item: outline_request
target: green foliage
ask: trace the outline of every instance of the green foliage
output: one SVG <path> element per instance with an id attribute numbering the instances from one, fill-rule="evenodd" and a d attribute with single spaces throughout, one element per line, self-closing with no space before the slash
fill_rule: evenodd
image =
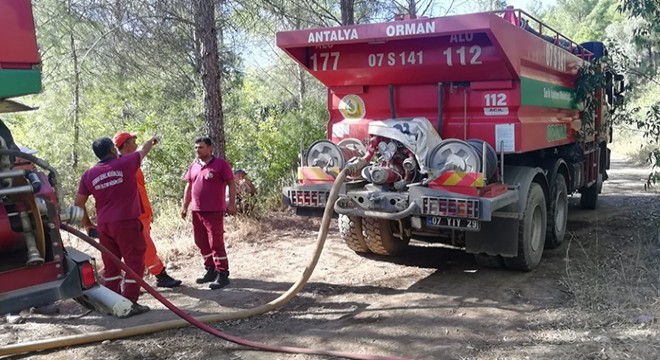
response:
<path id="1" fill-rule="evenodd" d="M 634 126 L 643 132 L 642 136 L 646 143 L 648 150 L 646 157 L 646 163 L 651 163 L 653 171 L 648 176 L 645 188 L 655 186 L 660 179 L 660 102 L 656 102 L 647 109 L 643 117 L 633 117 L 627 119 L 627 123 Z"/>
<path id="2" fill-rule="evenodd" d="M 609 24 L 624 19 L 617 10 L 618 0 L 558 0 L 556 5 L 544 12 L 543 21 L 564 35 L 579 43 L 589 41 L 605 41 L 606 29 Z"/>
<path id="3" fill-rule="evenodd" d="M 579 138 L 583 139 L 588 136 L 599 130 L 595 128 L 595 118 L 600 102 L 596 90 L 605 87 L 605 76 L 603 70 L 603 61 L 600 59 L 590 62 L 585 62 L 583 66 L 578 70 L 578 74 L 576 82 L 576 95 L 575 100 L 577 104 L 582 107 L 582 127 L 578 134 Z M 607 128 L 607 124 L 602 124 L 603 127 Z"/>
<path id="4" fill-rule="evenodd" d="M 275 195 L 280 193 L 283 179 L 295 170 L 296 163 L 301 146 L 306 148 L 314 141 L 325 137 L 325 125 L 328 117 L 324 98 L 311 98 L 302 104 L 302 110 L 290 96 L 273 96 L 269 91 L 269 85 L 261 80 L 259 74 L 253 73 L 247 75 L 242 92 L 232 93 L 227 100 L 232 106 L 228 115 L 226 124 L 227 136 L 227 158 L 235 169 L 240 168 L 245 169 L 257 187 L 261 198 L 279 201 L 280 197 Z"/>
<path id="5" fill-rule="evenodd" d="M 51 0 L 35 0 L 34 12 L 43 67 L 44 92 L 21 100 L 40 109 L 34 112 L 14 114 L 6 119 L 18 143 L 39 150 L 38 154 L 60 170 L 67 203 L 72 203 L 81 173 L 97 161 L 91 150 L 91 142 L 98 137 L 112 137 L 119 129 L 138 133 L 140 141 L 156 134 L 162 140 L 143 164 L 149 190 L 156 209 L 165 201 L 180 200 L 184 184 L 182 177 L 194 155 L 191 140 L 206 133 L 201 102 L 201 89 L 193 52 L 193 41 L 190 37 L 190 26 L 184 17 L 186 8 L 171 9 L 171 15 L 158 14 L 158 10 L 143 4 L 119 1 L 108 2 L 100 0 L 91 4 L 86 0 L 73 0 L 67 3 Z M 239 57 L 226 47 L 221 53 L 224 91 L 239 90 L 243 83 Z M 73 94 L 76 76 L 72 63 L 74 56 L 78 58 L 79 120 L 79 137 L 74 137 L 73 106 Z M 180 10 L 177 21 L 163 19 L 167 16 L 172 18 Z M 73 161 L 75 153 L 77 164 Z"/>
<path id="6" fill-rule="evenodd" d="M 656 0 L 624 0 L 621 5 L 620 8 L 621 11 L 628 14 L 632 17 L 640 17 L 650 21 L 656 21 L 660 16 L 660 3 Z"/>
<path id="7" fill-rule="evenodd" d="M 622 20 L 622 16 L 618 13 L 617 8 L 618 0 L 602 0 L 596 2 L 594 6 L 586 17 L 578 26 L 577 30 L 573 36 L 573 40 L 579 43 L 589 41 L 606 41 L 606 29 L 608 25 L 615 21 Z"/>

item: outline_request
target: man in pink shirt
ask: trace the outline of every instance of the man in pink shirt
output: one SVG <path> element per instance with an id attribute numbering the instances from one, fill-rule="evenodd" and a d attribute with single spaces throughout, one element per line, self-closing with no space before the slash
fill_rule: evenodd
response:
<path id="1" fill-rule="evenodd" d="M 229 284 L 229 272 L 227 256 L 225 248 L 223 223 L 225 212 L 232 215 L 236 214 L 236 187 L 232 170 L 230 165 L 226 160 L 212 156 L 213 148 L 211 138 L 203 137 L 195 140 L 195 149 L 197 157 L 190 166 L 185 175 L 186 184 L 181 215 L 184 220 L 187 216 L 189 206 L 192 211 L 193 233 L 195 243 L 199 249 L 204 260 L 206 271 L 196 282 L 200 284 L 210 282 L 209 287 L 213 289 L 219 289 Z M 227 185 L 229 190 L 229 205 L 225 200 L 225 189 Z"/>
<path id="2" fill-rule="evenodd" d="M 86 171 L 81 178 L 75 203 L 76 206 L 86 209 L 86 202 L 91 194 L 96 199 L 97 226 L 99 242 L 140 276 L 144 273 L 144 256 L 146 245 L 139 218 L 142 212 L 138 194 L 136 174 L 142 160 L 157 142 L 155 138 L 146 141 L 138 151 L 121 157 L 112 140 L 108 138 L 94 140 L 92 147 L 95 154 L 100 160 L 97 164 Z M 111 290 L 121 294 L 134 303 L 127 317 L 149 311 L 149 307 L 138 304 L 140 286 L 134 279 L 124 278 L 120 268 L 109 259 L 108 255 L 102 254 L 104 266 L 104 285 Z M 83 221 L 84 228 L 93 227 L 86 216 Z M 122 279 L 124 283 L 124 288 L 121 292 Z"/>

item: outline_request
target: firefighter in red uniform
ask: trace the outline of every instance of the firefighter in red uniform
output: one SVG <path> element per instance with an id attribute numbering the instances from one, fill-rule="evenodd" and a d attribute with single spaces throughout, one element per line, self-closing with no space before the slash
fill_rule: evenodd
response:
<path id="1" fill-rule="evenodd" d="M 171 277 L 167 272 L 161 260 L 158 256 L 154 242 L 151 237 L 151 224 L 153 215 L 153 211 L 147 194 L 144 175 L 141 169 L 138 169 L 136 176 L 140 201 L 142 208 L 142 213 L 139 218 L 143 227 L 143 233 L 146 244 L 145 258 L 144 258 L 146 269 L 157 278 L 156 286 L 160 287 L 171 288 L 180 286 L 182 282 Z M 137 135 L 126 132 L 118 132 L 113 139 L 114 144 L 118 149 L 122 156 L 135 152 L 138 148 L 136 143 Z"/>
<path id="2" fill-rule="evenodd" d="M 86 171 L 81 178 L 75 203 L 76 206 L 86 209 L 86 203 L 90 195 L 95 196 L 99 242 L 141 277 L 144 272 L 144 255 L 146 247 L 140 220 L 141 210 L 136 175 L 142 160 L 157 142 L 155 138 L 147 140 L 138 151 L 121 157 L 112 140 L 108 138 L 94 140 L 92 147 L 95 154 L 100 160 L 97 164 Z M 149 311 L 149 307 L 137 303 L 140 292 L 140 287 L 136 280 L 123 277 L 120 269 L 103 252 L 102 257 L 104 265 L 104 285 L 111 290 L 121 294 L 134 303 L 127 317 Z M 93 227 L 86 215 L 82 225 L 88 229 Z M 124 288 L 121 292 L 122 278 L 124 282 Z"/>
<path id="3" fill-rule="evenodd" d="M 203 137 L 195 140 L 195 149 L 197 157 L 190 166 L 185 176 L 186 184 L 181 215 L 184 220 L 187 216 L 189 205 L 192 211 L 193 234 L 195 243 L 199 249 L 204 260 L 206 271 L 196 282 L 200 284 L 210 282 L 209 287 L 213 289 L 219 289 L 229 284 L 229 272 L 227 256 L 225 248 L 223 223 L 225 212 L 232 215 L 236 214 L 236 187 L 232 170 L 230 165 L 226 160 L 212 156 L 213 148 L 211 138 Z M 229 195 L 229 205 L 225 200 L 225 189 L 228 185 Z"/>

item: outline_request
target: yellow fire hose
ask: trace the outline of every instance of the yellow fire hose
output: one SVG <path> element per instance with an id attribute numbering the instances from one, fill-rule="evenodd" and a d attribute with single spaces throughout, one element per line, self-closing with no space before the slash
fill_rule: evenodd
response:
<path id="1" fill-rule="evenodd" d="M 7 345 L 0 347 L 0 356 L 5 356 L 40 351 L 109 340 L 149 334 L 161 331 L 179 328 L 186 326 L 190 323 L 214 335 L 235 343 L 266 351 L 313 354 L 341 357 L 352 359 L 383 360 L 406 360 L 403 358 L 362 354 L 354 354 L 342 352 L 289 347 L 272 346 L 238 338 L 224 333 L 205 324 L 223 321 L 242 319 L 266 313 L 277 309 L 283 306 L 296 296 L 309 279 L 320 257 L 327 235 L 333 211 L 333 206 L 337 199 L 339 190 L 347 174 L 351 170 L 345 168 L 335 179 L 328 198 L 317 239 L 316 248 L 312 258 L 300 277 L 288 290 L 277 298 L 267 303 L 251 309 L 202 316 L 195 318 L 188 315 L 173 305 L 138 276 L 134 276 L 149 293 L 153 295 L 167 307 L 186 320 L 173 320 L 121 329 L 115 329 L 84 334 L 66 336 L 58 338 Z M 79 231 L 67 225 L 63 225 L 64 229 L 85 240 L 87 236 Z M 92 245 L 98 248 L 98 244 L 93 240 Z M 125 265 L 117 259 L 120 264 Z"/>

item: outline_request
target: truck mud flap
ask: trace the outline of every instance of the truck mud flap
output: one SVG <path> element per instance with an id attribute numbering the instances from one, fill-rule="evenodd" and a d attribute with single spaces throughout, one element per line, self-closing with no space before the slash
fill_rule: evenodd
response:
<path id="1" fill-rule="evenodd" d="M 492 221 L 482 223 L 481 231 L 477 232 L 466 232 L 466 252 L 471 253 L 485 253 L 489 255 L 501 255 L 507 257 L 513 257 L 518 255 L 518 234 L 520 217 L 525 209 L 528 195 L 531 184 L 535 181 L 539 182 L 547 197 L 548 189 L 547 180 L 544 171 L 540 168 L 536 168 L 520 166 L 507 166 L 504 173 L 505 177 L 505 183 L 518 188 L 518 201 L 501 209 L 493 214 Z M 502 215 L 498 218 L 498 213 Z"/>
<path id="2" fill-rule="evenodd" d="M 476 254 L 485 253 L 489 255 L 500 255 L 508 257 L 513 257 L 517 255 L 518 249 L 517 235 L 519 226 L 519 220 L 512 218 L 494 218 L 489 222 L 482 222 L 480 232 L 466 232 L 465 246 L 466 252 Z"/>

